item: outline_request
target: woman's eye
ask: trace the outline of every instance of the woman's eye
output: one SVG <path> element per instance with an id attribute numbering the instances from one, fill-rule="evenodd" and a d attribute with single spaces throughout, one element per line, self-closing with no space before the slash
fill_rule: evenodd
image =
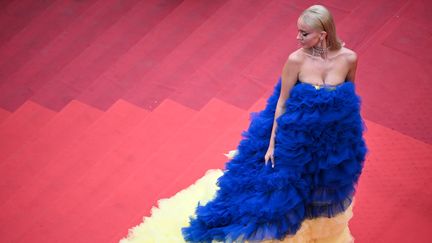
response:
<path id="1" fill-rule="evenodd" d="M 302 36 L 307 36 L 309 34 L 307 33 L 302 33 Z"/>

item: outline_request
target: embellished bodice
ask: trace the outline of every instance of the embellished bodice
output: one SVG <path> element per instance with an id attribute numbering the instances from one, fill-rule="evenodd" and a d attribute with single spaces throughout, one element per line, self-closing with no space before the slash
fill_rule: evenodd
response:
<path id="1" fill-rule="evenodd" d="M 296 85 L 300 84 L 309 85 L 313 87 L 317 90 L 324 88 L 327 90 L 333 90 L 342 85 L 348 82 L 351 82 L 348 80 L 346 80 L 342 83 L 336 85 L 326 84 L 314 84 L 303 82 L 299 80 L 297 80 Z"/>

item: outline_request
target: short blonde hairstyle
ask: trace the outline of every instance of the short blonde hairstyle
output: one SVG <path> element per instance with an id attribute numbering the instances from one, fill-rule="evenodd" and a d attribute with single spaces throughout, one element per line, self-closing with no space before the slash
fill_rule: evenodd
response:
<path id="1" fill-rule="evenodd" d="M 299 18 L 305 24 L 316 30 L 325 31 L 327 34 L 326 39 L 326 43 L 330 50 L 339 50 L 344 44 L 338 37 L 336 33 L 336 29 L 332 14 L 330 12 L 328 9 L 321 5 L 313 5 L 302 12 Z"/>

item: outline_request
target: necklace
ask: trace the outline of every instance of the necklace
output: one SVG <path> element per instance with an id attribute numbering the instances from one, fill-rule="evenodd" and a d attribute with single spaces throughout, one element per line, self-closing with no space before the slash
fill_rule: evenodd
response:
<path id="1" fill-rule="evenodd" d="M 321 57 L 322 55 L 327 56 L 328 52 L 330 48 L 331 47 L 322 48 L 324 47 L 314 46 L 312 48 L 312 56 L 317 56 Z"/>

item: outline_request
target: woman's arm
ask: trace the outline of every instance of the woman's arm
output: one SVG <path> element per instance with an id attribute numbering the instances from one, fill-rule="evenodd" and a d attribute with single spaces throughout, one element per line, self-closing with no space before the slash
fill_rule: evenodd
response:
<path id="1" fill-rule="evenodd" d="M 357 55 L 353 50 L 347 57 L 348 62 L 350 67 L 349 70 L 348 74 L 346 79 L 350 81 L 354 82 L 355 78 L 356 71 L 357 67 L 357 63 L 358 59 Z"/>
<path id="2" fill-rule="evenodd" d="M 298 77 L 299 69 L 301 61 L 299 54 L 296 52 L 292 52 L 294 53 L 290 54 L 283 68 L 281 76 L 282 81 L 281 82 L 281 89 L 280 94 L 275 111 L 275 113 L 270 141 L 270 146 L 274 146 L 275 141 L 274 141 L 277 125 L 276 119 L 286 111 L 285 103 L 289 96 L 290 91 L 297 81 Z"/>

